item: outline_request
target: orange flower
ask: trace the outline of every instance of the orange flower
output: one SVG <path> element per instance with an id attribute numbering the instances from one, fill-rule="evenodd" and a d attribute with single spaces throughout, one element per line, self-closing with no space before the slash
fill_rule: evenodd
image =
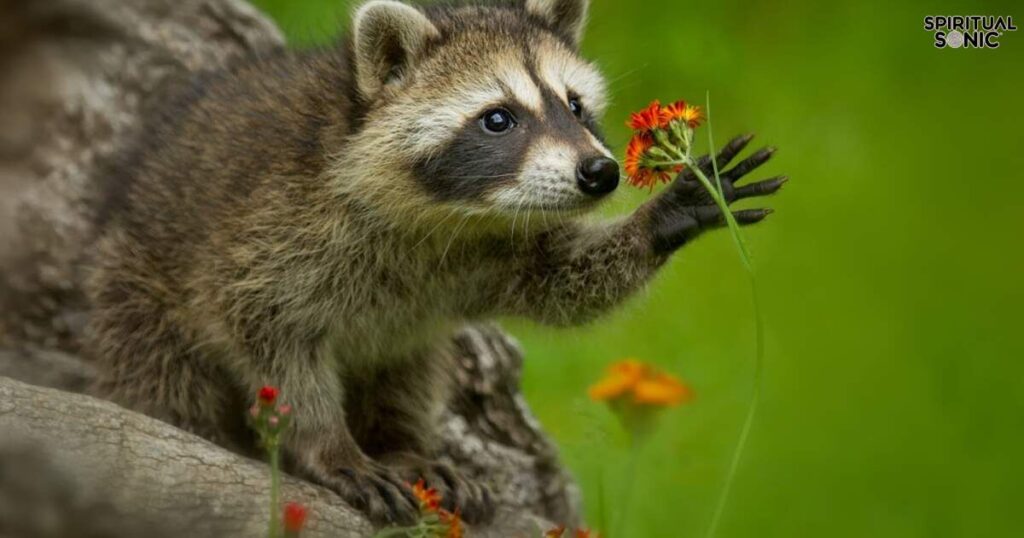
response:
<path id="1" fill-rule="evenodd" d="M 619 401 L 628 396 L 631 403 L 643 406 L 658 406 L 663 407 L 674 406 L 692 399 L 692 390 L 673 376 L 656 370 L 652 367 L 633 359 L 626 359 L 610 366 L 606 377 L 590 388 L 589 395 L 594 401 Z"/>
<path id="2" fill-rule="evenodd" d="M 625 165 L 626 173 L 631 177 L 639 174 L 643 165 L 643 159 L 647 151 L 653 147 L 655 143 L 653 136 L 648 133 L 641 133 L 634 136 L 628 144 Z"/>
<path id="3" fill-rule="evenodd" d="M 691 389 L 672 376 L 662 373 L 658 373 L 653 376 L 642 380 L 633 387 L 634 401 L 639 404 L 650 405 L 673 406 L 689 401 L 692 397 Z"/>
<path id="4" fill-rule="evenodd" d="M 410 484 L 414 494 L 419 501 L 421 510 L 429 512 L 437 512 L 440 507 L 441 496 L 435 488 L 427 488 L 424 479 L 420 478 L 415 484 Z"/>
<path id="5" fill-rule="evenodd" d="M 457 509 L 454 513 L 444 510 L 439 510 L 439 518 L 442 524 L 447 525 L 448 528 L 444 538 L 463 538 L 464 534 L 464 529 L 459 511 Z"/>
<path id="6" fill-rule="evenodd" d="M 655 140 L 651 132 L 639 132 L 629 142 L 624 166 L 631 185 L 642 188 L 652 188 L 659 182 L 666 183 L 671 181 L 672 176 L 670 171 L 662 168 L 649 166 L 646 162 L 647 153 L 655 144 Z M 682 171 L 682 166 L 672 167 L 672 172 L 678 173 Z"/>
<path id="7" fill-rule="evenodd" d="M 704 114 L 702 110 L 699 106 L 687 106 L 683 113 L 679 119 L 685 121 L 690 128 L 698 128 L 704 119 Z"/>
<path id="8" fill-rule="evenodd" d="M 700 107 L 688 105 L 685 101 L 681 100 L 666 106 L 661 109 L 661 120 L 664 124 L 668 124 L 673 121 L 682 121 L 691 128 L 696 128 L 700 125 L 704 118 L 703 113 Z"/>
<path id="9" fill-rule="evenodd" d="M 648 183 L 650 172 L 644 165 L 644 159 L 648 150 L 654 146 L 654 137 L 648 133 L 639 133 L 632 138 L 628 145 L 624 166 L 629 179 L 630 183 L 636 186 L 644 186 Z"/>
<path id="10" fill-rule="evenodd" d="M 662 107 L 660 101 L 655 100 L 646 108 L 638 112 L 632 114 L 630 120 L 627 124 L 633 130 L 639 132 L 645 132 L 666 127 L 668 122 L 663 121 Z"/>
<path id="11" fill-rule="evenodd" d="M 589 394 L 592 399 L 598 401 L 603 401 L 618 398 L 631 390 L 643 379 L 647 372 L 647 366 L 634 359 L 628 359 L 611 365 L 608 369 L 608 375 L 602 380 L 589 389 Z"/>
<path id="12" fill-rule="evenodd" d="M 599 535 L 595 534 L 591 537 L 591 530 L 587 529 L 577 529 L 576 534 L 576 538 L 599 538 Z"/>
<path id="13" fill-rule="evenodd" d="M 685 113 L 687 106 L 687 104 L 683 99 L 662 107 L 660 112 L 661 116 L 661 121 L 668 123 L 674 120 L 680 119 Z"/>

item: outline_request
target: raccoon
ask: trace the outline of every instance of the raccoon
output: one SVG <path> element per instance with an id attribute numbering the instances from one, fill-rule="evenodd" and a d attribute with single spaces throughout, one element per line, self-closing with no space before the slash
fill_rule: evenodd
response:
<path id="1" fill-rule="evenodd" d="M 689 171 L 628 217 L 596 224 L 581 218 L 618 188 L 621 170 L 598 130 L 607 99 L 603 77 L 578 51 L 588 10 L 588 0 L 528 0 L 415 7 L 392 0 L 373 0 L 356 9 L 350 33 L 337 47 L 254 59 L 201 79 L 162 105 L 110 181 L 89 288 L 92 311 L 86 349 L 103 370 L 97 393 L 246 453 L 256 448 L 244 421 L 251 396 L 264 384 L 278 385 L 297 414 L 282 445 L 290 471 L 327 486 L 379 523 L 414 520 L 418 505 L 406 483 L 422 476 L 471 522 L 487 521 L 495 509 L 489 489 L 437 461 L 435 422 L 451 378 L 445 345 L 459 324 L 502 316 L 520 316 L 559 326 L 579 325 L 602 315 L 642 288 L 675 251 L 724 219 Z M 786 179 L 780 177 L 736 188 L 733 183 L 772 157 L 766 148 L 722 175 L 729 201 L 775 193 Z M 716 160 L 724 168 L 751 142 L 747 135 L 728 144 Z M 745 225 L 761 221 L 770 211 L 758 208 L 734 213 Z"/>

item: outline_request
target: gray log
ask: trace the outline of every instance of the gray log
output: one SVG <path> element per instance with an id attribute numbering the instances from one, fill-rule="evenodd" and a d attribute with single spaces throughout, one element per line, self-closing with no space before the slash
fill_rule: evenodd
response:
<path id="1" fill-rule="evenodd" d="M 126 529 L 144 529 L 150 538 L 165 535 L 177 520 L 190 536 L 258 536 L 266 517 L 263 494 L 267 480 L 267 466 L 234 455 L 176 428 L 79 394 L 94 376 L 91 366 L 77 358 L 82 327 L 88 319 L 88 306 L 82 293 L 83 260 L 96 233 L 89 224 L 97 195 L 96 164 L 116 152 L 138 124 L 141 111 L 168 87 L 194 73 L 216 68 L 240 56 L 272 53 L 285 45 L 278 29 L 242 0 L 0 0 L 0 376 L 22 380 L 0 379 L 0 537 L 12 535 L 3 518 L 22 513 L 9 495 L 27 471 L 62 482 L 62 506 L 67 514 L 92 514 L 99 530 L 90 534 L 79 528 L 75 536 L 132 536 Z M 459 388 L 441 425 L 448 460 L 493 485 L 504 514 L 495 528 L 480 531 L 479 536 L 533 536 L 538 519 L 573 524 L 579 522 L 579 491 L 559 463 L 555 448 L 532 417 L 518 390 L 522 356 L 516 345 L 496 327 L 469 327 L 457 335 Z M 334 495 L 312 485 L 289 480 L 288 494 L 313 506 L 315 536 L 366 536 L 369 526 Z"/>

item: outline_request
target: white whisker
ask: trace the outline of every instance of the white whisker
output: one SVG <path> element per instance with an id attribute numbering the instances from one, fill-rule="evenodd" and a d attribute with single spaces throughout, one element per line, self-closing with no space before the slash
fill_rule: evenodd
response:
<path id="1" fill-rule="evenodd" d="M 443 252 L 438 267 L 439 271 L 443 267 L 448 253 L 454 241 L 472 216 L 472 214 L 467 214 L 462 220 L 458 226 L 456 227 Z"/>
<path id="2" fill-rule="evenodd" d="M 427 233 L 424 237 L 413 246 L 413 250 L 419 247 L 425 242 L 444 224 L 448 221 L 448 219 L 455 215 L 455 212 L 451 211 L 442 219 L 430 230 Z"/>

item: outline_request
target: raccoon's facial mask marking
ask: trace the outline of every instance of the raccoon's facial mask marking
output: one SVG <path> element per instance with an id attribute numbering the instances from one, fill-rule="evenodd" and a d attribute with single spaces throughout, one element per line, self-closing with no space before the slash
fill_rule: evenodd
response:
<path id="1" fill-rule="evenodd" d="M 558 211 L 573 211 L 593 206 L 594 202 L 615 189 L 619 180 L 618 164 L 604 145 L 597 127 L 597 118 L 604 109 L 603 83 L 596 71 L 588 64 L 579 59 L 559 41 L 535 44 L 537 58 L 528 60 L 509 55 L 493 62 L 495 68 L 492 80 L 452 93 L 482 97 L 489 94 L 494 98 L 488 103 L 465 103 L 460 107 L 447 101 L 419 119 L 420 125 L 433 122 L 429 130 L 437 135 L 418 137 L 445 142 L 425 153 L 430 156 L 418 161 L 417 176 L 422 187 L 436 199 L 469 203 L 485 210 L 511 214 L 523 209 Z M 454 135 L 444 131 L 443 123 L 453 116 L 461 116 L 461 122 Z M 421 135 L 429 129 L 417 129 Z"/>
<path id="2" fill-rule="evenodd" d="M 591 130 L 592 121 L 581 98 L 573 97 L 558 97 L 550 89 L 540 89 L 545 107 L 539 114 L 521 103 L 486 106 L 483 112 L 465 122 L 454 137 L 430 158 L 422 160 L 417 167 L 417 175 L 422 186 L 435 198 L 448 201 L 466 201 L 509 214 L 521 209 L 569 211 L 587 207 L 603 195 L 612 191 L 618 182 L 618 165 Z M 604 173 L 600 181 L 594 180 L 598 172 Z"/>
<path id="3" fill-rule="evenodd" d="M 511 105 L 497 106 L 486 106 L 483 112 L 465 121 L 453 138 L 433 156 L 420 162 L 417 167 L 417 175 L 422 186 L 435 198 L 447 201 L 482 201 L 486 192 L 506 183 L 516 182 L 523 161 L 534 139 L 530 136 L 533 125 L 523 123 L 530 116 L 524 107 Z"/>

